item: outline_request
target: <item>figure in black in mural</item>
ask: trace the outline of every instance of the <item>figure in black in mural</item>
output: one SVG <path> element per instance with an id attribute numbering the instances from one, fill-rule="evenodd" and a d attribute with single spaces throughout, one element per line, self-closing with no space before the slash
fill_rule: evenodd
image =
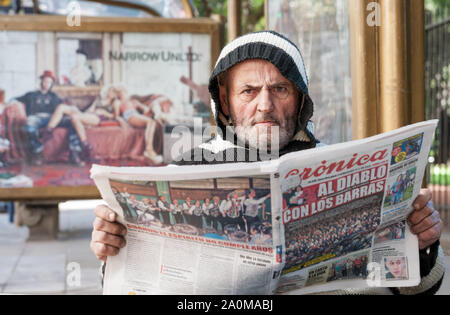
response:
<path id="1" fill-rule="evenodd" d="M 46 128 L 52 116 L 58 105 L 63 104 L 62 99 L 56 94 L 51 91 L 56 79 L 51 71 L 45 71 L 40 77 L 41 82 L 39 90 L 27 93 L 22 96 L 16 98 L 14 101 L 24 104 L 27 118 L 25 128 L 29 138 L 31 147 L 31 153 L 30 162 L 34 165 L 42 165 L 43 161 L 43 142 L 49 139 L 50 135 Z M 57 126 L 67 128 L 69 132 L 69 145 L 71 162 L 80 166 L 85 165 L 80 156 L 82 150 L 78 136 L 69 118 L 65 119 Z M 40 135 L 40 129 L 43 129 L 42 141 Z"/>

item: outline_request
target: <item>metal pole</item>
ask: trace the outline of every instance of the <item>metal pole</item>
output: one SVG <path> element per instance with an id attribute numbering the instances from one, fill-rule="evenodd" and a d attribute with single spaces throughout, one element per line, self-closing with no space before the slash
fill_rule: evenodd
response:
<path id="1" fill-rule="evenodd" d="M 228 39 L 229 43 L 231 41 L 240 35 L 241 29 L 241 0 L 228 0 Z"/>
<path id="2" fill-rule="evenodd" d="M 419 122 L 425 120 L 425 44 L 424 46 L 425 31 L 424 0 L 408 1 L 408 24 L 409 28 L 408 33 L 408 53 L 409 65 L 410 89 L 411 93 L 410 95 L 411 123 Z"/>
<path id="3" fill-rule="evenodd" d="M 269 8 L 268 1 L 270 0 L 265 0 L 264 3 L 264 8 L 265 24 L 265 29 L 268 30 L 269 28 Z"/>
<path id="4" fill-rule="evenodd" d="M 405 0 L 384 0 L 380 2 L 381 14 L 380 37 L 380 124 L 380 128 L 379 132 L 384 132 L 395 129 L 408 124 L 409 120 L 408 102 L 410 90 L 408 85 L 407 38 L 407 20 L 406 11 L 407 5 Z"/>
<path id="5" fill-rule="evenodd" d="M 7 205 L 9 217 L 9 221 L 10 223 L 14 223 L 14 203 L 12 202 L 7 202 Z"/>
<path id="6" fill-rule="evenodd" d="M 377 46 L 378 40 L 378 26 L 369 26 L 367 22 L 367 5 L 372 1 L 368 0 L 349 0 L 350 38 L 351 36 L 351 66 L 352 88 L 352 117 L 353 139 L 359 139 L 374 135 L 378 133 L 378 126 L 377 128 L 379 103 L 378 66 Z"/>

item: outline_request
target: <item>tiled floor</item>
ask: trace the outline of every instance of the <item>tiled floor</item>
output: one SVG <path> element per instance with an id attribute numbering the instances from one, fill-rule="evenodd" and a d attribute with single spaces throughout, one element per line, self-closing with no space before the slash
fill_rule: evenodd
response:
<path id="1" fill-rule="evenodd" d="M 0 213 L 0 293 L 23 294 L 49 294 L 102 294 L 101 281 L 99 273 L 100 264 L 91 252 L 89 248 L 93 218 L 93 211 L 85 210 L 60 211 L 60 226 L 61 232 L 57 241 L 40 241 L 26 242 L 28 233 L 27 228 L 19 228 L 9 223 L 7 215 Z"/>

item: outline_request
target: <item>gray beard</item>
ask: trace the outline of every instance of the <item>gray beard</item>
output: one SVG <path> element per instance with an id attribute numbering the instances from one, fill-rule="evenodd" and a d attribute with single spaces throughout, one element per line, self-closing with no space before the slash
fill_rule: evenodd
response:
<path id="1" fill-rule="evenodd" d="M 288 144 L 294 135 L 294 128 L 283 128 L 279 126 L 269 126 L 266 128 L 262 127 L 250 126 L 246 127 L 240 126 L 235 126 L 235 130 L 238 140 L 248 146 L 259 150 L 265 152 L 277 152 Z"/>
<path id="2" fill-rule="evenodd" d="M 279 119 L 270 113 L 266 114 L 259 114 L 249 121 L 250 125 L 257 121 L 268 120 L 276 121 L 281 125 L 275 126 L 269 126 L 265 128 L 259 127 L 252 125 L 246 127 L 240 126 L 237 122 L 235 113 L 231 112 L 230 118 L 236 135 L 239 142 L 245 144 L 245 145 L 263 152 L 278 152 L 287 145 L 295 134 L 297 121 L 295 118 L 291 121 L 279 122 Z M 228 99 L 228 104 L 230 103 Z"/>

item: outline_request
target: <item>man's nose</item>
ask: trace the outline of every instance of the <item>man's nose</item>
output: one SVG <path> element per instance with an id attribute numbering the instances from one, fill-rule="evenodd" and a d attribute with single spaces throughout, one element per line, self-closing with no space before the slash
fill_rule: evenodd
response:
<path id="1" fill-rule="evenodd" d="M 261 112 L 268 112 L 272 111 L 274 106 L 272 98 L 272 96 L 269 89 L 265 88 L 262 88 L 258 96 L 258 103 L 257 110 Z"/>

